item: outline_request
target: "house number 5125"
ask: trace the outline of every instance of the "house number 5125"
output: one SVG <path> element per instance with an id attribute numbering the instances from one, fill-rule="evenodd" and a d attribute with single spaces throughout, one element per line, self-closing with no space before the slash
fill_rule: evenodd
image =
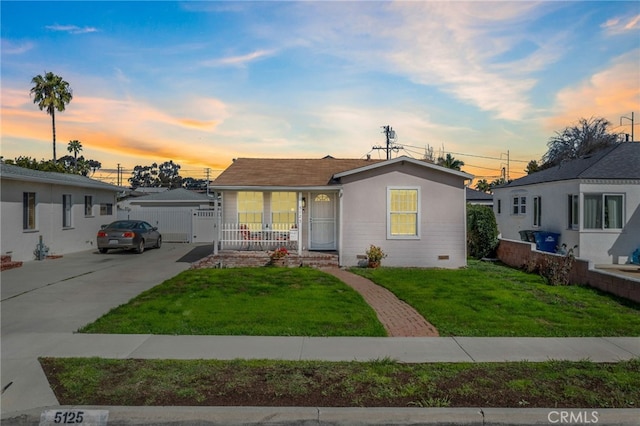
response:
<path id="1" fill-rule="evenodd" d="M 72 425 L 81 425 L 106 426 L 108 418 L 108 410 L 72 410 L 60 409 L 58 410 L 50 410 L 44 411 L 41 415 L 39 426 Z"/>

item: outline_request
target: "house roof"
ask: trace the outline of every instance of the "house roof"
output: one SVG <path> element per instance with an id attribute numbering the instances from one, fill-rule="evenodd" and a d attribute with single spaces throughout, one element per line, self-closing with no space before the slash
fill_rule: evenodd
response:
<path id="1" fill-rule="evenodd" d="M 276 159 L 254 158 L 238 158 L 224 171 L 219 175 L 213 183 L 213 187 L 240 186 L 254 186 L 303 187 L 325 186 L 331 184 L 335 174 L 372 164 L 383 160 L 347 159 L 338 159 L 327 156 L 321 159 Z"/>
<path id="2" fill-rule="evenodd" d="M 466 200 L 469 201 L 493 201 L 493 195 L 491 194 L 476 190 L 467 187 L 466 190 Z"/>
<path id="3" fill-rule="evenodd" d="M 640 179 L 640 143 L 634 142 L 622 142 L 578 159 L 571 160 L 554 167 L 530 174 L 500 187 L 501 188 L 512 187 L 557 181 L 579 179 Z"/>
<path id="4" fill-rule="evenodd" d="M 51 172 L 30 169 L 4 163 L 0 161 L 0 178 L 11 180 L 35 182 L 97 189 L 108 190 L 116 192 L 124 191 L 124 188 L 113 185 L 76 174 Z"/>
<path id="5" fill-rule="evenodd" d="M 131 202 L 135 203 L 156 202 L 161 201 L 184 202 L 211 202 L 215 200 L 205 194 L 199 193 L 182 188 L 178 188 L 176 189 L 168 190 L 166 191 L 147 195 L 139 197 Z"/>
<path id="6" fill-rule="evenodd" d="M 358 173 L 398 162 L 407 161 L 421 166 L 433 168 L 465 178 L 469 178 L 473 176 L 466 173 L 441 167 L 428 162 L 414 159 L 404 156 L 389 160 L 357 159 L 338 159 L 328 156 L 321 159 L 282 159 L 242 158 L 236 159 L 213 183 L 213 188 L 240 187 L 314 187 L 336 184 L 335 179 L 352 174 Z"/>

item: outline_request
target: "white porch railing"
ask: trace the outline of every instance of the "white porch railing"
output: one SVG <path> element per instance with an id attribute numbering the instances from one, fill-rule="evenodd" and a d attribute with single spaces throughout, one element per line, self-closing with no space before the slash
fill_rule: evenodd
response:
<path id="1" fill-rule="evenodd" d="M 296 225 L 282 224 L 252 224 L 222 223 L 220 229 L 220 247 L 224 250 L 272 250 L 281 247 L 285 247 L 289 249 L 298 249 L 299 234 Z"/>

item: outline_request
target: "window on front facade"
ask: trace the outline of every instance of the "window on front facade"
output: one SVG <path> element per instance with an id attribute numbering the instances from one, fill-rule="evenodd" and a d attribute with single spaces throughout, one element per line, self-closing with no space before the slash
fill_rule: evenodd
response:
<path id="1" fill-rule="evenodd" d="M 497 202 L 497 213 L 500 214 L 501 214 L 501 199 L 498 199 Z"/>
<path id="2" fill-rule="evenodd" d="M 416 238 L 419 234 L 418 223 L 419 225 L 419 193 L 418 189 L 400 189 L 390 188 L 388 191 L 388 238 Z"/>
<path id="3" fill-rule="evenodd" d="M 569 194 L 567 202 L 568 202 L 568 229 L 579 229 L 579 195 L 573 194 Z"/>
<path id="4" fill-rule="evenodd" d="M 89 195 L 88 195 L 84 197 L 84 215 L 88 217 L 93 215 L 93 197 Z"/>
<path id="5" fill-rule="evenodd" d="M 623 223 L 624 196 L 620 194 L 584 194 L 584 229 L 622 229 Z"/>
<path id="6" fill-rule="evenodd" d="M 36 230 L 36 192 L 23 192 L 23 230 Z"/>
<path id="7" fill-rule="evenodd" d="M 63 210 L 63 227 L 67 228 L 72 226 L 72 198 L 71 194 L 63 194 L 62 204 Z"/>
<path id="8" fill-rule="evenodd" d="M 533 198 L 534 205 L 533 206 L 534 211 L 533 220 L 533 226 L 536 227 L 540 227 L 541 225 L 541 198 L 542 197 L 538 196 Z"/>
<path id="9" fill-rule="evenodd" d="M 280 225 L 288 228 L 296 223 L 297 209 L 297 198 L 295 192 L 273 192 L 271 195 L 271 221 L 273 225 Z"/>
<path id="10" fill-rule="evenodd" d="M 248 225 L 250 229 L 261 229 L 263 221 L 263 192 L 252 192 L 248 191 L 246 192 L 239 192 L 237 204 L 238 208 L 238 222 L 241 224 Z"/>
<path id="11" fill-rule="evenodd" d="M 526 215 L 526 197 L 524 196 L 517 196 L 513 197 L 513 205 L 512 214 L 515 215 Z"/>
<path id="12" fill-rule="evenodd" d="M 113 204 L 109 203 L 101 203 L 100 206 L 100 215 L 112 215 L 113 213 Z"/>

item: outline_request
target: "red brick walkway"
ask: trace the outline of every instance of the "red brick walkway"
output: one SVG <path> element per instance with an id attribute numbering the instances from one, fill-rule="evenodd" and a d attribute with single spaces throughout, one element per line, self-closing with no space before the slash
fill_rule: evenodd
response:
<path id="1" fill-rule="evenodd" d="M 323 271 L 331 274 L 350 286 L 360 293 L 368 304 L 374 309 L 377 314 L 378 318 L 387 331 L 390 337 L 437 337 L 439 334 L 435 327 L 427 321 L 414 309 L 406 303 L 398 299 L 393 293 L 365 278 L 347 271 L 336 268 L 324 268 Z"/>

